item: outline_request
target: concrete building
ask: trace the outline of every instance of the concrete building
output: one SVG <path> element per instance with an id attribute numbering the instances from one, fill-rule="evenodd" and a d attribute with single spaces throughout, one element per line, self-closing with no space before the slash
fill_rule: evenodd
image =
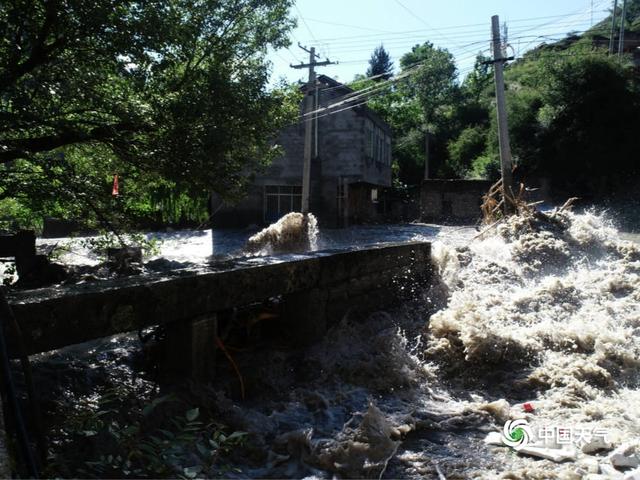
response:
<path id="1" fill-rule="evenodd" d="M 381 189 L 391 186 L 391 138 L 390 127 L 364 104 L 353 108 L 340 110 L 354 104 L 346 104 L 329 111 L 318 113 L 313 123 L 310 201 L 310 211 L 318 217 L 321 226 L 333 227 L 376 220 L 386 210 Z M 284 155 L 276 160 L 262 173 L 256 176 L 245 198 L 236 205 L 227 205 L 214 198 L 212 203 L 213 221 L 214 226 L 240 226 L 269 224 L 288 212 L 301 210 L 305 122 L 300 122 L 283 130 L 276 141 L 283 147 Z M 350 88 L 324 75 L 319 75 L 314 95 L 317 107 L 322 108 L 353 92 Z M 303 92 L 308 90 L 304 85 Z"/>

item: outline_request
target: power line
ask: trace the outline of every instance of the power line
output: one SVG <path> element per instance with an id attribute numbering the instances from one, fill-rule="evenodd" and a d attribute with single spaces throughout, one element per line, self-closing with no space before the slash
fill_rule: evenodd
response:
<path id="1" fill-rule="evenodd" d="M 388 91 L 388 87 L 401 80 L 409 77 L 419 71 L 419 66 L 423 65 L 424 61 L 406 67 L 401 73 L 385 81 L 348 94 L 338 98 L 332 103 L 312 111 L 308 111 L 303 116 L 313 115 L 317 118 L 337 113 L 366 104 L 372 98 Z M 566 38 L 566 33 L 564 38 L 555 39 L 549 35 L 521 35 L 512 37 L 512 40 L 527 38 L 535 39 L 526 46 L 531 44 L 537 39 L 544 38 L 554 41 Z M 580 22 L 580 18 L 567 22 L 558 21 L 545 23 L 536 27 L 553 25 L 557 27 L 564 25 L 576 25 Z M 571 52 L 563 54 L 554 54 L 554 58 L 596 54 L 599 52 Z M 465 57 L 456 59 L 458 64 L 476 58 L 479 53 L 475 53 Z M 475 65 L 457 70 L 458 77 L 474 70 Z M 462 46 L 458 46 L 461 50 L 475 44 L 488 43 L 488 38 Z M 349 83 L 332 87 L 328 87 L 320 90 L 327 91 L 345 87 L 349 88 Z M 351 85 L 378 77 L 373 76 L 355 80 Z M 574 17 L 581 14 L 572 13 L 567 15 L 549 17 L 559 19 L 570 16 Z M 520 61 L 540 60 L 540 58 L 528 58 L 520 57 Z M 524 32 L 532 30 L 528 25 L 524 25 L 520 32 Z M 362 60 L 351 60 L 342 63 L 366 62 L 366 58 Z M 548 17 L 537 17 L 541 20 Z"/>
<path id="2" fill-rule="evenodd" d="M 301 63 L 301 61 L 290 48 L 291 47 L 286 47 L 286 49 L 294 60 L 299 63 Z"/>
<path id="3" fill-rule="evenodd" d="M 545 38 L 552 39 L 555 37 L 559 40 L 566 37 L 566 32 L 551 32 L 545 35 L 512 35 L 510 39 L 513 41 L 518 40 L 523 40 L 527 39 L 531 40 L 527 46 L 532 43 L 537 39 Z M 468 47 L 479 46 L 485 44 L 489 44 L 490 40 L 488 37 L 484 37 L 474 42 L 465 43 L 464 48 L 447 49 L 455 56 L 459 56 L 462 53 L 467 53 L 475 56 L 477 52 L 471 52 Z M 333 50 L 333 54 L 350 54 L 354 53 L 367 52 L 371 51 L 372 46 L 347 47 Z M 385 42 L 385 46 L 398 49 L 403 48 L 410 48 L 417 44 L 413 41 L 409 42 L 403 40 L 399 41 L 391 41 Z M 588 29 L 580 30 L 575 30 L 576 34 L 585 33 Z M 350 62 L 351 61 L 343 61 L 342 64 Z M 571 26 L 577 26 L 574 22 Z"/>
<path id="4" fill-rule="evenodd" d="M 331 108 L 325 108 L 323 113 L 319 114 L 314 117 L 316 119 L 339 113 L 365 105 L 370 99 L 383 94 L 386 88 L 382 88 L 376 91 L 372 91 L 365 99 L 361 99 L 356 103 L 336 110 L 332 108 L 339 104 L 332 104 Z M 599 54 L 606 55 L 606 52 L 588 52 L 584 53 L 578 52 L 563 54 L 554 54 L 552 59 L 566 57 L 586 56 Z M 523 57 L 517 60 L 529 62 L 542 60 L 539 58 L 525 58 Z M 306 121 L 303 115 L 301 115 L 298 120 L 289 125 L 296 125 Z M 458 73 L 468 73 L 475 68 L 475 66 L 463 69 Z"/>
<path id="5" fill-rule="evenodd" d="M 389 45 L 399 42 L 407 42 L 416 43 L 416 36 L 425 30 L 421 30 L 412 33 L 393 36 L 377 36 L 373 38 L 365 38 L 357 40 L 347 41 L 323 42 L 328 45 L 335 45 L 336 49 L 356 48 L 359 46 L 364 46 L 382 42 Z M 462 40 L 472 38 L 485 37 L 489 34 L 484 29 L 465 32 L 461 32 L 451 37 L 457 40 Z M 523 26 L 529 28 L 515 28 L 511 29 L 511 34 L 516 34 L 525 33 L 529 31 L 539 29 L 547 25 L 552 25 L 552 23 L 537 25 L 530 26 L 528 25 Z M 556 23 L 555 27 L 569 27 L 584 24 L 587 28 L 589 25 L 588 20 L 579 21 L 575 21 Z M 457 44 L 456 48 L 463 48 Z"/>
<path id="6" fill-rule="evenodd" d="M 335 102 L 314 111 L 304 114 L 309 115 L 327 111 L 339 106 L 367 97 L 379 94 L 392 84 L 409 77 L 419 72 L 419 67 L 425 63 L 420 62 L 413 65 L 408 69 L 384 82 L 378 84 L 340 97 Z M 554 53 L 550 59 L 586 56 L 601 55 L 606 55 L 606 52 L 591 51 L 589 52 L 580 52 Z M 541 58 L 533 57 L 521 57 L 519 61 L 541 61 Z M 459 70 L 459 74 L 471 72 L 476 65 Z M 330 87 L 330 89 L 343 87 L 341 86 L 335 87 Z"/>
<path id="7" fill-rule="evenodd" d="M 296 3 L 294 3 L 294 6 L 298 14 L 298 15 L 303 22 L 307 30 L 311 36 L 311 38 L 315 41 L 313 42 L 318 42 L 317 41 L 313 33 L 307 23 L 304 17 L 301 13 Z"/>
<path id="8" fill-rule="evenodd" d="M 380 38 L 384 39 L 390 36 L 407 36 L 426 33 L 436 29 L 430 28 L 426 29 L 417 29 L 384 33 L 376 34 L 356 35 L 340 37 L 330 37 L 316 39 L 320 42 L 331 43 L 342 43 L 346 40 L 362 39 L 363 41 L 369 39 Z M 568 17 L 575 16 L 576 12 L 567 14 L 535 17 L 524 18 L 509 20 L 509 24 L 525 22 L 531 22 L 541 20 Z M 483 27 L 485 24 L 464 24 L 437 28 L 439 32 L 450 30 L 461 29 L 471 27 Z M 485 32 L 487 28 L 477 28 L 458 33 L 475 33 Z M 595 10 L 594 13 L 607 13 L 609 10 Z M 529 25 L 520 26 L 520 28 L 528 26 L 538 27 L 538 24 L 532 23 Z M 452 36 L 458 34 L 452 32 Z M 549 24 L 554 23 L 549 21 Z"/>
<path id="9" fill-rule="evenodd" d="M 437 29 L 431 26 L 423 19 L 417 15 L 411 10 L 407 7 L 399 0 L 393 0 L 413 16 L 424 24 L 424 25 L 433 30 L 440 35 L 440 37 L 444 39 L 445 41 L 449 41 L 460 48 L 462 48 L 454 42 L 453 42 L 444 35 Z"/>
<path id="10" fill-rule="evenodd" d="M 374 28 L 360 26 L 356 25 L 340 23 L 322 20 L 314 19 L 307 17 L 306 20 L 313 22 L 324 24 L 337 26 L 350 28 L 362 30 L 382 32 L 385 34 L 395 33 L 390 31 Z"/>

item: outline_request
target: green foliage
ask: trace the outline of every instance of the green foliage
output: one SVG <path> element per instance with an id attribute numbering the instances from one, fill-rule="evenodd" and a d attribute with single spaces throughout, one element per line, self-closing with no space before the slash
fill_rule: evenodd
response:
<path id="1" fill-rule="evenodd" d="M 450 134 L 449 127 L 456 112 L 455 107 L 459 100 L 459 91 L 456 81 L 456 70 L 452 55 L 448 51 L 436 48 L 428 42 L 422 45 L 417 45 L 400 60 L 401 74 L 411 72 L 408 77 L 388 88 L 384 93 L 373 98 L 368 104 L 392 127 L 394 144 L 392 150 L 395 180 L 396 184 L 413 185 L 420 183 L 424 175 L 425 143 L 425 129 L 429 128 L 432 134 L 431 171 L 441 175 L 450 171 L 445 164 L 447 139 Z M 372 82 L 359 82 L 356 87 L 360 89 L 372 85 Z"/>
<path id="2" fill-rule="evenodd" d="M 532 51 L 505 70 L 506 98 L 511 149 L 518 176 L 541 175 L 550 177 L 556 189 L 571 194 L 585 196 L 606 194 L 624 185 L 637 174 L 638 168 L 634 162 L 636 146 L 632 137 L 626 133 L 640 128 L 640 119 L 637 114 L 640 101 L 638 77 L 628 61 L 608 56 L 605 51 L 593 47 L 591 38 L 587 36 L 571 36 L 565 41 Z M 466 105 L 479 105 L 486 109 L 488 123 L 474 121 L 449 143 L 449 163 L 460 175 L 471 162 L 466 177 L 496 179 L 499 171 L 499 153 L 496 115 L 490 84 L 483 90 L 476 87 L 479 66 L 476 62 L 476 76 L 467 78 L 462 89 L 466 98 Z M 486 135 L 486 148 L 481 150 L 481 136 Z"/>
<path id="3" fill-rule="evenodd" d="M 148 257 L 153 256 L 158 254 L 160 250 L 160 240 L 153 238 L 148 238 L 139 233 L 132 233 L 124 235 L 119 238 L 113 232 L 108 232 L 98 236 L 92 237 L 88 237 L 79 241 L 81 246 L 91 251 L 99 257 L 105 260 L 108 248 L 118 248 L 122 246 L 121 239 L 126 246 L 139 247 L 142 249 L 143 256 Z"/>
<path id="4" fill-rule="evenodd" d="M 438 129 L 441 111 L 454 103 L 458 95 L 457 72 L 453 55 L 445 49 L 435 47 L 429 41 L 423 44 L 415 46 L 401 58 L 400 63 L 404 71 L 413 67 L 417 68 L 417 72 L 407 83 L 407 89 L 409 94 L 417 98 L 423 110 L 425 120 L 431 131 Z"/>
<path id="5" fill-rule="evenodd" d="M 549 59 L 542 64 L 544 75 L 550 80 L 541 86 L 543 100 L 548 107 L 548 125 L 543 133 L 540 164 L 543 169 L 556 179 L 559 186 L 573 191 L 584 190 L 592 193 L 609 191 L 639 173 L 635 158 L 637 154 L 637 141 L 627 133 L 640 130 L 640 118 L 637 113 L 640 103 L 637 87 L 637 80 L 630 65 L 622 63 L 595 50 L 590 55 L 570 57 L 563 62 L 555 62 Z"/>
<path id="6" fill-rule="evenodd" d="M 534 175 L 550 176 L 558 188 L 581 196 L 609 192 L 637 175 L 635 140 L 627 132 L 639 130 L 640 82 L 629 61 L 607 56 L 605 52 L 595 47 L 600 34 L 609 34 L 606 20 L 583 35 L 571 34 L 561 41 L 541 47 L 526 54 L 524 58 L 508 65 L 505 71 L 507 108 L 512 153 L 518 178 Z M 415 73 L 389 89 L 388 93 L 375 98 L 369 104 L 392 126 L 394 137 L 393 154 L 395 181 L 400 184 L 416 184 L 421 180 L 424 169 L 424 129 L 431 131 L 430 174 L 437 177 L 497 178 L 499 174 L 499 153 L 492 66 L 479 54 L 473 70 L 458 86 L 452 54 L 427 42 L 416 46 L 399 60 L 403 71 Z M 632 0 L 627 19 L 630 27 L 638 18 L 640 0 Z"/>
<path id="7" fill-rule="evenodd" d="M 637 77 L 629 64 L 583 42 L 577 42 L 560 54 L 546 49 L 530 53 L 524 60 L 515 64 L 506 71 L 508 113 L 512 150 L 519 172 L 523 175 L 534 173 L 552 177 L 555 188 L 583 196 L 605 194 L 622 185 L 639 170 L 634 161 L 636 146 L 632 138 L 624 132 L 640 129 L 640 120 L 637 113 L 640 102 Z M 487 153 L 494 158 L 498 155 L 496 120 L 492 120 Z"/>
<path id="8" fill-rule="evenodd" d="M 540 160 L 541 137 L 544 129 L 542 122 L 544 102 L 538 89 L 511 82 L 506 93 L 506 99 L 509 131 L 512 154 L 514 165 L 523 171 L 536 171 Z M 494 105 L 490 112 L 491 124 L 487 134 L 488 140 L 486 154 L 492 158 L 499 158 L 497 116 Z"/>
<path id="9" fill-rule="evenodd" d="M 56 448 L 65 450 L 50 461 L 48 475 L 53 476 L 65 476 L 91 478 L 179 478 L 188 479 L 207 477 L 223 472 L 226 467 L 220 462 L 224 457 L 244 442 L 247 434 L 243 432 L 224 433 L 224 429 L 214 422 L 206 423 L 198 407 L 184 409 L 184 404 L 172 395 L 158 397 L 138 408 L 123 409 L 123 401 L 130 401 L 122 397 L 122 392 L 113 389 L 100 396 L 97 403 L 81 405 L 77 412 L 69 417 L 65 425 L 64 442 Z M 74 447 L 80 449 L 83 455 L 78 458 L 73 456 Z"/>
<path id="10" fill-rule="evenodd" d="M 378 47 L 376 47 L 369 61 L 369 66 L 366 73 L 366 77 L 380 76 L 375 80 L 385 80 L 391 77 L 393 73 L 393 64 L 388 53 L 382 44 Z"/>
<path id="11" fill-rule="evenodd" d="M 474 179 L 488 179 L 494 181 L 500 177 L 500 168 L 499 157 L 486 154 L 475 158 L 472 163 L 471 168 L 467 174 L 467 178 Z"/>
<path id="12" fill-rule="evenodd" d="M 34 219 L 31 211 L 26 207 L 16 198 L 4 198 L 0 200 L 0 231 L 5 232 L 14 232 L 21 229 L 37 228 L 40 227 L 41 219 Z"/>
<path id="13" fill-rule="evenodd" d="M 464 95 L 467 99 L 476 102 L 480 102 L 482 97 L 486 95 L 487 89 L 493 86 L 493 73 L 489 63 L 487 63 L 489 58 L 481 54 L 478 54 L 474 64 L 474 68 L 467 76 L 464 80 L 461 88 Z"/>
<path id="14" fill-rule="evenodd" d="M 270 142 L 277 132 L 297 114 L 295 94 L 284 88 L 266 89 L 270 66 L 264 59 L 267 48 L 287 45 L 287 33 L 294 23 L 288 16 L 291 0 L 207 0 L 200 2 L 161 0 L 140 3 L 126 0 L 110 0 L 57 2 L 9 0 L 0 4 L 0 164 L 10 164 L 10 174 L 0 177 L 0 196 L 18 198 L 35 215 L 45 211 L 52 215 L 99 221 L 96 210 L 108 205 L 109 176 L 120 172 L 131 194 L 128 200 L 115 202 L 105 211 L 118 210 L 125 216 L 151 214 L 155 206 L 136 197 L 136 190 L 153 197 L 153 183 L 172 190 L 170 202 L 180 210 L 200 210 L 203 195 L 212 189 L 227 199 L 239 196 L 254 173 L 279 153 Z M 188 206 L 183 194 L 198 200 Z"/>
<path id="15" fill-rule="evenodd" d="M 456 139 L 448 143 L 449 164 L 455 171 L 458 176 L 463 177 L 467 175 L 475 159 L 481 156 L 485 152 L 487 135 L 485 129 L 479 126 L 465 128 Z"/>

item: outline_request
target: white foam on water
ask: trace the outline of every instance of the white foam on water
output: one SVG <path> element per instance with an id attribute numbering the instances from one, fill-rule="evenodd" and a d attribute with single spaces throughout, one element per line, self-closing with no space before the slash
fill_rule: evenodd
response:
<path id="1" fill-rule="evenodd" d="M 478 379 L 477 386 L 507 396 L 530 391 L 532 401 L 538 408 L 527 418 L 534 428 L 546 425 L 606 430 L 615 444 L 640 440 L 640 259 L 640 247 L 619 238 L 618 233 L 606 218 L 590 212 L 583 214 L 556 211 L 547 218 L 533 216 L 515 217 L 502 224 L 490 237 L 471 243 L 469 250 L 439 245 L 434 246 L 434 260 L 450 293 L 447 307 L 432 316 L 429 323 L 428 356 L 438 361 L 442 372 L 459 375 L 453 382 Z M 554 478 L 567 468 L 545 464 L 535 473 L 540 462 L 519 458 L 514 473 L 526 467 L 528 478 Z"/>
<path id="2" fill-rule="evenodd" d="M 317 240 L 319 231 L 317 221 L 314 215 L 310 213 L 305 214 L 297 212 L 290 212 L 282 217 L 276 222 L 270 225 L 249 238 L 245 245 L 245 250 L 252 253 L 264 254 L 302 252 L 317 250 Z"/>
<path id="3" fill-rule="evenodd" d="M 434 228 L 422 226 L 352 228 L 344 233 L 346 240 L 330 246 L 382 238 L 399 241 L 439 238 L 433 245 L 432 261 L 439 278 L 420 295 L 395 312 L 373 314 L 365 321 L 355 321 L 348 317 L 333 327 L 321 342 L 302 353 L 271 348 L 235 358 L 256 399 L 232 401 L 218 388 L 211 403 L 230 428 L 251 432 L 253 449 L 264 452 L 264 458 L 237 455 L 238 477 L 393 478 L 460 478 L 566 479 L 585 478 L 589 460 L 605 465 L 607 453 L 578 454 L 577 460 L 560 463 L 518 455 L 510 448 L 484 445 L 486 433 L 499 431 L 507 418 L 526 417 L 533 429 L 546 425 L 607 430 L 613 446 L 636 442 L 640 435 L 640 247 L 622 240 L 606 217 L 592 213 L 578 214 L 563 212 L 544 216 L 515 217 L 478 238 L 473 228 Z M 286 216 L 260 236 L 262 253 L 286 244 L 287 229 L 295 240 L 305 234 L 312 249 L 317 247 L 318 227 L 310 218 L 306 231 L 301 217 Z M 235 386 L 237 382 L 233 371 L 222 361 L 217 373 Z M 516 403 L 532 402 L 535 412 L 526 414 Z M 203 251 L 210 237 L 199 236 Z"/>

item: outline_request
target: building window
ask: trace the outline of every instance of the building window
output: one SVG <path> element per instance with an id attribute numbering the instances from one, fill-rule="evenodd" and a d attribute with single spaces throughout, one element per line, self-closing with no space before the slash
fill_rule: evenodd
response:
<path id="1" fill-rule="evenodd" d="M 374 152 L 374 127 L 372 122 L 368 118 L 365 121 L 365 131 L 366 153 L 366 157 L 373 158 Z"/>
<path id="2" fill-rule="evenodd" d="M 264 194 L 264 220 L 269 223 L 275 222 L 284 215 L 290 212 L 297 211 L 301 211 L 302 186 L 282 186 L 270 185 L 265 187 Z"/>
<path id="3" fill-rule="evenodd" d="M 389 165 L 391 164 L 391 140 L 384 130 L 373 123 L 370 119 L 365 119 L 365 157 L 376 162 Z"/>
<path id="4" fill-rule="evenodd" d="M 384 160 L 387 165 L 391 165 L 391 140 L 389 136 L 385 136 L 385 158 Z"/>
<path id="5" fill-rule="evenodd" d="M 378 190 L 377 188 L 373 188 L 372 190 L 371 188 L 371 199 L 372 203 L 378 203 Z"/>

